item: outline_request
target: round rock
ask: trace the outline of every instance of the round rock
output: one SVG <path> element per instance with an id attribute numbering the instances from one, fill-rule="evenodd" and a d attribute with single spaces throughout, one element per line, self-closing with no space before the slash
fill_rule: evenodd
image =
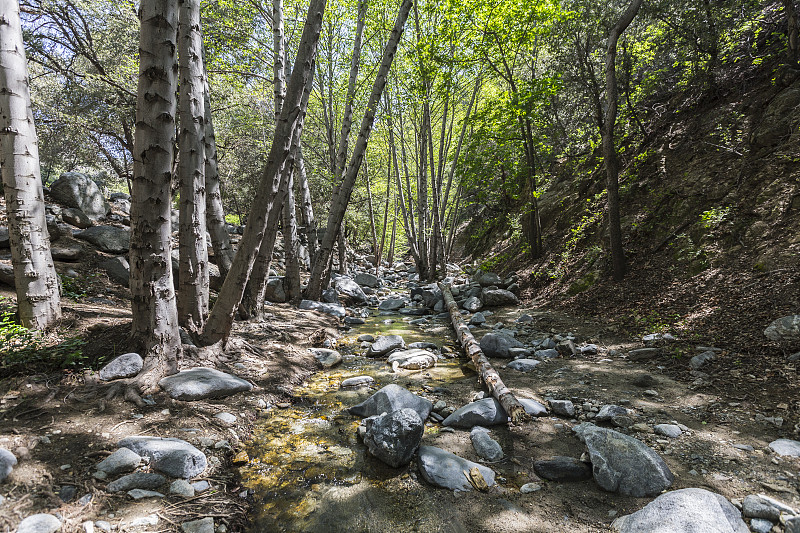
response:
<path id="1" fill-rule="evenodd" d="M 114 359 L 102 368 L 99 373 L 99 377 L 103 380 L 110 380 L 134 377 L 143 369 L 143 359 L 138 353 L 127 353 L 119 356 Z"/>
<path id="2" fill-rule="evenodd" d="M 53 515 L 42 513 L 32 515 L 22 520 L 17 527 L 17 533 L 53 533 L 57 531 L 61 528 L 61 521 Z"/>

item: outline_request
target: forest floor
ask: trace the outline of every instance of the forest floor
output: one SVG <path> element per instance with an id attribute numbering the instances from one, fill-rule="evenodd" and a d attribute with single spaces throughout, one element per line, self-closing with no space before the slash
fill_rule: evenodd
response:
<path id="1" fill-rule="evenodd" d="M 501 360 L 495 362 L 507 384 L 521 396 L 534 399 L 570 399 L 577 408 L 576 418 L 544 417 L 514 428 L 492 428 L 492 436 L 502 444 L 507 459 L 491 466 L 503 480 L 488 493 L 459 494 L 431 487 L 417 478 L 416 466 L 390 470 L 369 457 L 362 465 L 366 474 L 355 482 L 321 483 L 309 477 L 303 485 L 310 498 L 313 531 L 490 531 L 495 532 L 608 531 L 612 518 L 636 511 L 650 501 L 603 492 L 592 480 L 558 484 L 538 479 L 532 461 L 555 456 L 580 457 L 584 447 L 569 429 L 594 409 L 607 404 L 625 405 L 642 431 L 624 429 L 657 450 L 677 477 L 673 488 L 703 487 L 737 501 L 752 493 L 765 493 L 794 507 L 800 507 L 800 461 L 776 456 L 766 445 L 776 438 L 797 438 L 798 396 L 797 367 L 776 356 L 759 361 L 726 348 L 699 373 L 689 370 L 688 359 L 697 352 L 698 335 L 682 337 L 661 347 L 660 355 L 647 361 L 631 361 L 625 352 L 643 346 L 640 335 L 620 326 L 612 313 L 570 314 L 529 301 L 499 312 L 489 321 L 510 324 L 523 312 L 534 316 L 529 336 L 574 333 L 579 343 L 596 343 L 601 349 L 599 355 L 551 360 L 527 375 L 504 368 Z M 238 473 L 253 432 L 276 412 L 304 402 L 302 387 L 320 368 L 306 349 L 323 337 L 340 339 L 342 346 L 352 341 L 331 317 L 275 304 L 266 323 L 238 323 L 235 334 L 254 348 L 241 351 L 219 369 L 241 376 L 255 385 L 253 391 L 218 400 L 185 403 L 155 393 L 151 404 L 141 409 L 119 398 L 107 400 L 94 372 L 79 367 L 95 368 L 124 351 L 130 318 L 126 290 L 97 275 L 91 262 L 58 264 L 59 271 L 76 270 L 85 281 L 83 295 L 65 301 L 63 322 L 44 340 L 51 345 L 77 336 L 87 341 L 75 369 L 53 371 L 46 361 L 7 371 L 0 379 L 0 446 L 13 451 L 21 461 L 0 489 L 0 531 L 12 531 L 21 518 L 37 512 L 59 513 L 66 521 L 62 531 L 81 531 L 84 521 L 105 521 L 121 530 L 178 531 L 181 522 L 212 516 L 219 531 L 272 530 L 246 524 L 261 512 L 258 497 Z M 133 501 L 126 495 L 105 492 L 106 482 L 93 478 L 93 466 L 110 453 L 121 438 L 142 434 L 181 438 L 194 444 L 208 455 L 211 465 L 202 476 L 213 488 L 190 499 L 174 496 Z M 439 379 L 434 371 L 381 376 L 373 389 L 394 381 L 429 399 L 457 407 L 467 403 L 480 389 L 475 376 L 462 359 L 460 376 Z M 429 424 L 422 442 L 444 448 L 471 460 L 478 460 L 466 431 L 444 432 L 438 424 Z M 687 429 L 675 440 L 651 433 L 653 425 L 676 422 Z M 422 327 L 452 347 L 453 336 L 445 322 Z M 354 431 L 355 418 L 342 412 L 335 418 L 338 429 Z M 521 494 L 518 488 L 534 481 L 544 488 L 531 494 Z M 237 416 L 232 426 L 213 417 L 223 411 Z M 350 434 L 350 445 L 363 456 L 365 447 Z M 4 288 L 0 295 L 11 300 L 14 294 Z M 308 530 L 284 525 L 279 531 Z M 337 378 L 331 378 L 331 391 L 338 388 Z"/>

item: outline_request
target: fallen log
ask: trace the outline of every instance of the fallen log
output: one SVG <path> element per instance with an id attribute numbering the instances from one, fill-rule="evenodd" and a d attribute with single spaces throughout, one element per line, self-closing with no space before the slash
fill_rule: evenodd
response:
<path id="1" fill-rule="evenodd" d="M 499 375 L 493 368 L 488 359 L 482 351 L 479 344 L 464 321 L 448 285 L 440 282 L 438 286 L 442 291 L 446 308 L 450 314 L 453 327 L 462 346 L 476 367 L 481 381 L 486 384 L 489 391 L 500 403 L 510 417 L 513 424 L 519 424 L 530 419 L 526 411 L 511 391 L 504 384 Z"/>

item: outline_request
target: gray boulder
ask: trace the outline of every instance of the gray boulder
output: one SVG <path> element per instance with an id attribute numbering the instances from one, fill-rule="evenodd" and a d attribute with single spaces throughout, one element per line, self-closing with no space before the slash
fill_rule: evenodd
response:
<path id="1" fill-rule="evenodd" d="M 498 274 L 491 272 L 478 272 L 474 279 L 478 283 L 483 287 L 495 286 L 499 286 L 502 284 L 502 280 Z"/>
<path id="2" fill-rule="evenodd" d="M 54 260 L 68 262 L 73 262 L 79 260 L 83 253 L 82 249 L 78 246 L 51 246 L 51 255 Z"/>
<path id="3" fill-rule="evenodd" d="M 598 422 L 604 422 L 611 421 L 614 417 L 621 416 L 628 416 L 628 410 L 623 407 L 615 405 L 603 405 L 595 417 L 594 420 Z"/>
<path id="4" fill-rule="evenodd" d="M 700 488 L 687 488 L 662 494 L 639 511 L 616 519 L 611 526 L 614 531 L 621 533 L 748 533 L 749 529 L 742 519 L 738 510 L 726 499 L 722 496 Z"/>
<path id="5" fill-rule="evenodd" d="M 6 249 L 10 248 L 10 239 L 8 229 L 5 227 L 0 227 L 0 249 Z"/>
<path id="6" fill-rule="evenodd" d="M 375 275 L 365 272 L 361 272 L 355 275 L 354 281 L 359 285 L 365 287 L 374 288 L 378 288 L 380 285 L 380 281 Z"/>
<path id="7" fill-rule="evenodd" d="M 547 480 L 560 482 L 581 481 L 591 479 L 592 475 L 592 470 L 590 465 L 576 458 L 561 456 L 556 456 L 549 459 L 534 461 L 534 469 L 540 477 Z"/>
<path id="8" fill-rule="evenodd" d="M 62 217 L 65 222 L 78 228 L 85 229 L 93 226 L 94 224 L 93 220 L 88 217 L 83 211 L 77 208 L 67 208 L 62 210 Z"/>
<path id="9" fill-rule="evenodd" d="M 488 307 L 510 305 L 518 305 L 519 301 L 518 297 L 508 290 L 500 289 L 484 289 L 481 294 L 481 300 L 484 306 Z"/>
<path id="10" fill-rule="evenodd" d="M 470 432 L 470 438 L 474 449 L 478 456 L 488 461 L 496 462 L 500 460 L 505 456 L 499 443 L 492 439 L 489 434 L 489 430 L 479 426 L 475 426 Z"/>
<path id="11" fill-rule="evenodd" d="M 340 384 L 340 388 L 352 388 L 367 387 L 372 385 L 376 381 L 370 376 L 356 376 L 343 380 Z"/>
<path id="12" fill-rule="evenodd" d="M 352 305 L 357 304 L 362 304 L 367 302 L 367 297 L 360 285 L 350 278 L 345 276 L 339 276 L 334 282 L 334 287 L 344 301 Z"/>
<path id="13" fill-rule="evenodd" d="M 489 487 L 495 485 L 495 475 L 492 470 L 484 466 L 462 458 L 442 449 L 430 446 L 420 446 L 419 451 L 418 463 L 421 476 L 425 481 L 435 486 L 451 490 L 468 491 L 474 490 L 464 473 L 469 471 L 476 467 Z"/>
<path id="14" fill-rule="evenodd" d="M 419 446 L 424 430 L 423 421 L 414 409 L 403 408 L 398 410 L 366 419 L 366 432 L 364 438 L 364 442 L 371 454 L 387 464 L 395 468 L 408 464 Z"/>
<path id="15" fill-rule="evenodd" d="M 470 312 L 475 312 L 479 310 L 483 307 L 483 304 L 479 298 L 475 296 L 471 296 L 466 299 L 462 304 L 462 308 Z"/>
<path id="16" fill-rule="evenodd" d="M 398 368 L 409 370 L 417 370 L 434 367 L 437 359 L 433 353 L 423 349 L 412 349 L 410 350 L 404 350 L 394 351 L 386 361 L 392 368 L 396 372 Z"/>
<path id="17" fill-rule="evenodd" d="M 189 479 L 198 475 L 204 471 L 207 465 L 206 456 L 199 450 L 187 442 L 179 439 L 144 436 L 133 436 L 121 440 L 118 445 L 129 449 L 141 456 L 150 458 L 151 467 L 172 477 Z M 133 487 L 137 488 L 150 488 L 148 487 Z"/>
<path id="18" fill-rule="evenodd" d="M 138 472 L 126 475 L 109 483 L 106 489 L 110 492 L 123 492 L 135 489 L 139 489 L 150 490 L 158 488 L 164 485 L 167 481 L 166 477 L 157 473 L 149 473 Z"/>
<path id="19" fill-rule="evenodd" d="M 372 357 L 384 355 L 396 350 L 405 348 L 405 342 L 401 335 L 389 335 L 387 336 L 379 336 L 373 343 L 367 351 L 365 355 Z"/>
<path id="20" fill-rule="evenodd" d="M 117 357 L 103 367 L 99 373 L 99 377 L 103 380 L 111 380 L 125 378 L 129 378 L 137 375 L 143 369 L 143 360 L 139 354 L 133 353 L 127 353 Z"/>
<path id="21" fill-rule="evenodd" d="M 774 321 L 765 329 L 764 333 L 767 338 L 773 341 L 786 342 L 795 342 L 800 340 L 800 315 L 792 315 L 783 317 Z"/>
<path id="22" fill-rule="evenodd" d="M 769 443 L 769 446 L 771 450 L 781 456 L 800 457 L 800 441 L 785 439 L 778 439 Z"/>
<path id="23" fill-rule="evenodd" d="M 406 306 L 406 300 L 399 298 L 389 298 L 379 303 L 378 309 L 382 311 L 393 311 L 398 310 Z"/>
<path id="24" fill-rule="evenodd" d="M 509 363 L 507 367 L 511 369 L 526 373 L 534 370 L 541 362 L 535 359 L 518 359 Z"/>
<path id="25" fill-rule="evenodd" d="M 476 312 L 471 318 L 469 322 L 469 325 L 479 326 L 483 325 L 487 321 L 484 314 L 480 312 Z"/>
<path id="26" fill-rule="evenodd" d="M 569 400 L 558 400 L 554 399 L 549 401 L 550 406 L 554 414 L 561 416 L 570 417 L 575 417 L 575 408 L 573 402 Z"/>
<path id="27" fill-rule="evenodd" d="M 61 521 L 56 517 L 52 515 L 44 513 L 40 513 L 29 516 L 22 520 L 17 527 L 17 533 L 53 533 L 57 531 L 61 528 Z"/>
<path id="28" fill-rule="evenodd" d="M 309 348 L 309 350 L 314 356 L 317 361 L 321 364 L 323 368 L 331 368 L 341 363 L 343 359 L 340 353 L 335 350 L 323 348 Z"/>
<path id="29" fill-rule="evenodd" d="M 197 367 L 163 378 L 159 382 L 159 386 L 166 391 L 171 398 L 188 401 L 210 398 L 219 398 L 229 396 L 239 392 L 243 392 L 252 390 L 252 384 L 238 377 L 207 367 Z"/>
<path id="30" fill-rule="evenodd" d="M 691 358 L 689 363 L 691 368 L 694 370 L 698 370 L 708 362 L 715 360 L 715 353 L 712 351 L 705 351 Z"/>
<path id="31" fill-rule="evenodd" d="M 197 520 L 189 521 L 181 523 L 181 529 L 183 533 L 214 533 L 214 521 L 213 517 L 207 517 Z"/>
<path id="32" fill-rule="evenodd" d="M 15 287 L 15 281 L 13 269 L 12 265 L 0 264 L 0 283 L 11 287 Z"/>
<path id="33" fill-rule="evenodd" d="M 79 209 L 91 219 L 96 221 L 106 216 L 111 210 L 109 203 L 105 199 L 96 183 L 85 174 L 74 172 L 65 172 L 50 186 L 50 196 L 56 201 L 69 207 Z"/>
<path id="34" fill-rule="evenodd" d="M 265 294 L 265 299 L 270 302 L 277 303 L 285 303 L 288 298 L 285 290 L 283 277 L 271 277 L 267 283 Z"/>
<path id="35" fill-rule="evenodd" d="M 100 267 L 104 269 L 111 280 L 125 287 L 128 287 L 130 275 L 130 267 L 126 258 L 122 256 L 115 256 L 101 263 Z"/>
<path id="36" fill-rule="evenodd" d="M 512 337 L 501 333 L 488 333 L 481 338 L 480 347 L 487 357 L 505 358 L 507 359 L 511 357 L 509 350 L 511 348 L 524 348 L 523 344 Z"/>
<path id="37" fill-rule="evenodd" d="M 130 472 L 136 469 L 142 461 L 142 457 L 138 454 L 131 450 L 123 447 L 118 449 L 99 463 L 97 465 L 97 469 L 110 475 L 114 475 L 125 472 Z"/>
<path id="38" fill-rule="evenodd" d="M 130 230 L 114 226 L 94 226 L 78 233 L 74 236 L 92 244 L 102 251 L 111 254 L 121 254 L 125 253 L 129 250 L 130 236 Z"/>
<path id="39" fill-rule="evenodd" d="M 338 304 L 339 302 L 338 298 L 338 294 L 335 288 L 331 287 L 332 288 L 325 289 L 322 293 L 322 302 L 327 303 L 334 303 Z"/>
<path id="40" fill-rule="evenodd" d="M 316 311 L 334 316 L 338 318 L 343 318 L 346 314 L 345 308 L 339 304 L 326 303 L 308 300 L 302 300 L 299 306 L 299 309 Z"/>
<path id="41" fill-rule="evenodd" d="M 655 433 L 664 436 L 671 438 L 677 438 L 682 434 L 682 430 L 679 426 L 672 424 L 657 424 L 654 428 Z"/>
<path id="42" fill-rule="evenodd" d="M 499 401 L 492 397 L 479 400 L 463 406 L 452 413 L 443 421 L 441 425 L 469 429 L 475 426 L 488 426 L 508 423 L 508 416 Z M 547 412 L 546 408 L 536 401 L 522 398 L 517 398 L 530 416 L 545 416 Z"/>
<path id="43" fill-rule="evenodd" d="M 745 517 L 766 519 L 775 522 L 779 521 L 782 510 L 786 511 L 786 507 L 775 500 L 761 495 L 747 495 L 742 502 L 742 513 Z"/>
<path id="44" fill-rule="evenodd" d="M 15 456 L 9 451 L 3 448 L 0 448 L 0 482 L 2 482 L 9 476 L 13 469 L 13 467 L 17 465 L 17 460 Z"/>
<path id="45" fill-rule="evenodd" d="M 572 429 L 586 445 L 592 463 L 594 479 L 601 488 L 608 491 L 636 497 L 653 496 L 668 488 L 675 478 L 665 462 L 650 448 L 639 440 L 616 431 L 596 426 L 590 423 L 583 423 Z"/>
<path id="46" fill-rule="evenodd" d="M 355 406 L 349 408 L 348 412 L 356 416 L 367 417 L 378 415 L 385 412 L 391 412 L 406 408 L 412 409 L 418 414 L 420 419 L 424 421 L 430 414 L 432 407 L 432 403 L 428 400 L 412 393 L 406 389 L 396 384 L 391 384 L 382 388 L 365 401 Z"/>

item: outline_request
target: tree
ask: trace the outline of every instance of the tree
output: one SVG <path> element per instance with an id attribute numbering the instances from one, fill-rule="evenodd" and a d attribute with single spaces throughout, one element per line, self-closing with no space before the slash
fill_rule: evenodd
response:
<path id="1" fill-rule="evenodd" d="M 142 0 L 141 8 L 140 58 L 136 113 L 136 132 L 134 142 L 134 166 L 132 190 L 130 258 L 130 285 L 132 300 L 132 333 L 135 342 L 143 347 L 145 365 L 134 385 L 143 390 L 154 388 L 160 378 L 177 370 L 177 358 L 181 350 L 176 302 L 171 264 L 170 244 L 171 238 L 171 183 L 175 134 L 177 74 L 176 61 L 178 18 L 177 0 Z"/>
<path id="2" fill-rule="evenodd" d="M 180 122 L 178 176 L 180 190 L 179 235 L 179 289 L 177 295 L 178 316 L 180 324 L 195 335 L 201 331 L 208 311 L 209 279 L 206 236 L 205 121 L 205 73 L 202 56 L 202 35 L 200 23 L 200 0 L 180 0 L 178 45 L 180 81 L 179 88 L 179 108 Z"/>
<path id="3" fill-rule="evenodd" d="M 23 326 L 34 329 L 46 328 L 61 316 L 58 279 L 52 259 L 45 217 L 43 190 L 40 175 L 37 137 L 31 109 L 27 67 L 18 0 L 0 0 L 0 94 L 0 166 L 6 203 L 19 318 Z"/>

